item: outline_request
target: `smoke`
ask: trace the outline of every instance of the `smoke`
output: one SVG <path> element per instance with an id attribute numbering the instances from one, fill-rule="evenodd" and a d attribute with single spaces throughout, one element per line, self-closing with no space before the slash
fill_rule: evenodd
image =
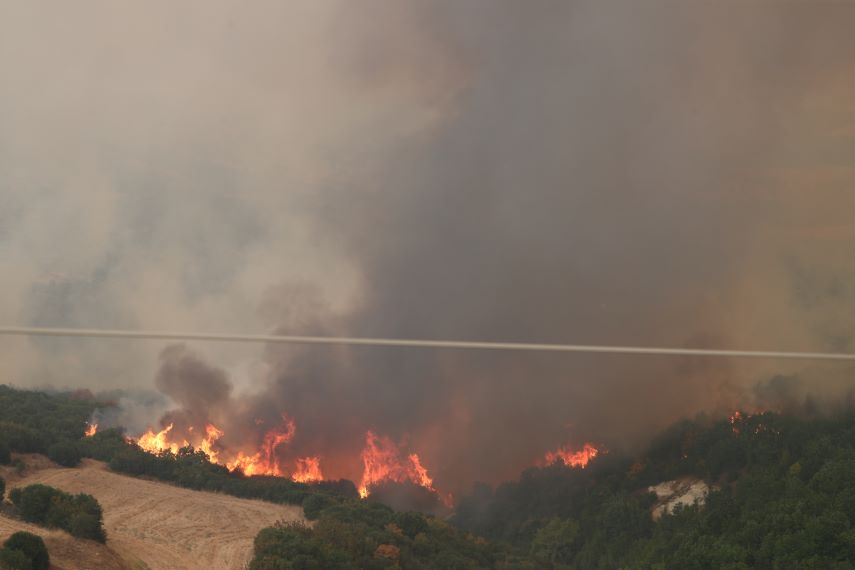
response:
<path id="1" fill-rule="evenodd" d="M 855 139 L 855 42 L 846 26 L 853 8 L 844 3 L 698 2 L 375 2 L 260 3 L 250 8 L 227 2 L 136 7 L 6 7 L 0 15 L 0 65 L 9 72 L 0 101 L 0 269 L 5 283 L 0 315 L 5 322 L 38 325 L 260 332 L 501 341 L 684 346 L 795 350 L 852 350 L 854 318 L 851 148 Z M 564 442 L 601 441 L 615 448 L 634 446 L 678 417 L 766 398 L 751 387 L 778 374 L 799 376 L 811 392 L 845 392 L 850 366 L 591 355 L 509 354 L 375 348 L 268 347 L 261 356 L 248 347 L 167 349 L 156 371 L 158 343 L 4 339 L 0 369 L 10 382 L 104 386 L 155 385 L 176 402 L 174 417 L 217 419 L 250 438 L 257 419 L 274 426 L 285 412 L 298 426 L 289 454 L 321 455 L 325 474 L 357 478 L 365 429 L 372 429 L 419 453 L 440 489 L 457 490 L 475 480 L 500 481 Z"/>

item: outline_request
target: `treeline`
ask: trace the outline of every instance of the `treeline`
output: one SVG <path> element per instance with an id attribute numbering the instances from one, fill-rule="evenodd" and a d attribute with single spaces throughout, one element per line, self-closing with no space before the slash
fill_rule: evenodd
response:
<path id="1" fill-rule="evenodd" d="M 520 481 L 499 486 L 495 491 L 483 486 L 461 501 L 453 521 L 458 526 L 513 545 L 517 557 L 513 567 L 555 569 L 620 568 L 691 569 L 806 568 L 851 569 L 855 560 L 855 414 L 829 418 L 804 418 L 766 413 L 727 421 L 698 420 L 681 422 L 658 438 L 643 457 L 633 460 L 606 455 L 581 471 L 557 466 L 526 471 Z M 681 508 L 653 523 L 649 511 L 655 499 L 647 490 L 650 485 L 682 477 L 702 478 L 714 489 L 703 507 Z"/>
<path id="2" fill-rule="evenodd" d="M 145 452 L 137 446 L 127 442 L 120 429 L 102 431 L 79 442 L 78 447 L 84 456 L 107 462 L 111 470 L 129 475 L 153 478 L 191 489 L 224 493 L 238 497 L 258 499 L 276 503 L 301 505 L 309 496 L 322 495 L 331 500 L 358 497 L 355 485 L 348 480 L 319 482 L 310 484 L 295 482 L 287 478 L 267 476 L 256 476 L 248 477 L 239 472 L 231 472 L 224 466 L 211 463 L 205 453 L 188 446 L 174 454 L 168 451 L 157 454 Z"/>
<path id="3" fill-rule="evenodd" d="M 44 392 L 17 390 L 5 385 L 0 385 L 0 463 L 8 463 L 10 459 L 10 451 L 25 453 L 41 453 L 48 454 L 49 450 L 64 464 L 74 461 L 73 456 L 69 457 L 65 452 L 75 448 L 77 440 L 83 437 L 87 421 L 99 404 L 86 392 L 48 394 Z"/>
<path id="4" fill-rule="evenodd" d="M 80 440 L 95 403 L 67 396 L 16 391 L 0 385 L 0 461 L 3 442 L 13 451 L 50 453 L 69 463 L 79 456 L 104 460 L 117 472 L 159 479 L 181 486 L 282 503 L 301 504 L 308 517 L 317 520 L 313 527 L 285 526 L 267 529 L 258 535 L 253 570 L 288 568 L 498 568 L 507 570 L 617 568 L 683 569 L 744 568 L 852 568 L 855 560 L 855 413 L 822 418 L 766 413 L 719 421 L 703 417 L 677 424 L 654 441 L 644 455 L 630 458 L 611 453 L 599 457 L 583 470 L 556 465 L 525 471 L 519 480 L 493 488 L 481 484 L 461 500 L 450 522 L 424 515 L 395 513 L 390 508 L 357 499 L 353 483 L 345 481 L 306 485 L 275 477 L 247 477 L 208 462 L 204 454 L 189 448 L 174 454 L 151 455 L 126 442 L 120 430 L 107 430 Z M 655 499 L 647 487 L 682 477 L 702 479 L 714 489 L 703 507 L 684 507 L 654 523 L 650 515 Z"/>

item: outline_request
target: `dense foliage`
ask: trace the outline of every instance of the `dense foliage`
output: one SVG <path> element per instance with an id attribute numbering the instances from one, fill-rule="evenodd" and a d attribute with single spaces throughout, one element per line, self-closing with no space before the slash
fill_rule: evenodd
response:
<path id="1" fill-rule="evenodd" d="M 232 472 L 223 466 L 210 463 L 204 452 L 189 447 L 182 449 L 176 454 L 169 452 L 154 454 L 143 451 L 137 446 L 126 442 L 119 431 L 109 430 L 82 441 L 80 447 L 86 456 L 108 461 L 111 470 L 135 476 L 150 477 L 191 489 L 220 492 L 240 497 L 265 500 L 270 502 L 301 505 L 309 496 L 320 495 L 340 498 L 357 497 L 357 490 L 351 481 L 330 481 L 308 484 L 295 482 L 287 478 L 268 476 L 256 476 L 248 477 L 239 472 Z"/>
<path id="2" fill-rule="evenodd" d="M 60 441 L 49 446 L 46 453 L 49 459 L 62 466 L 69 467 L 75 467 L 80 463 L 81 457 L 81 453 L 77 444 L 69 441 Z"/>
<path id="3" fill-rule="evenodd" d="M 312 527 L 299 524 L 280 525 L 262 530 L 255 539 L 255 555 L 249 570 L 307 570 L 312 569 L 345 570 L 361 570 L 405 568 L 414 569 L 448 569 L 493 568 L 498 560 L 497 551 L 484 540 L 460 531 L 441 519 L 412 512 L 395 512 L 383 504 L 354 500 L 348 500 L 323 509 Z"/>
<path id="4" fill-rule="evenodd" d="M 6 540 L 0 553 L 0 566 L 14 570 L 48 570 L 50 563 L 49 553 L 42 538 L 31 533 L 21 531 L 13 534 Z"/>
<path id="5" fill-rule="evenodd" d="M 188 447 L 177 454 L 152 455 L 127 442 L 121 430 L 102 430 L 93 437 L 81 438 L 95 401 L 70 395 L 17 391 L 0 385 L 0 463 L 10 461 L 8 451 L 50 453 L 58 463 L 75 464 L 80 456 L 104 460 L 117 472 L 163 480 L 181 486 L 282 503 L 301 504 L 314 526 L 280 526 L 264 530 L 257 538 L 253 570 L 313 568 L 475 568 L 528 569 L 615 568 L 696 569 L 731 568 L 852 568 L 855 560 L 855 414 L 821 418 L 795 414 L 762 413 L 720 422 L 704 418 L 681 422 L 663 434 L 640 457 L 626 458 L 614 452 L 599 457 L 583 470 L 558 465 L 526 470 L 518 481 L 498 486 L 476 485 L 471 494 L 460 501 L 452 520 L 395 511 L 375 502 L 358 501 L 354 484 L 344 481 L 307 485 L 276 477 L 247 477 L 208 462 L 205 455 Z M 36 504 L 49 494 L 60 508 L 23 506 L 21 494 L 15 503 L 34 520 L 59 526 L 80 536 L 101 530 L 100 515 L 87 500 L 40 491 L 34 495 Z M 651 485 L 680 478 L 703 480 L 713 488 L 704 506 L 682 508 L 654 523 L 650 513 L 656 499 L 648 490 Z M 0 550 L 0 565 L 18 555 Z M 97 525 L 85 516 L 72 520 L 75 509 L 95 517 Z"/>
<path id="6" fill-rule="evenodd" d="M 50 446 L 62 442 L 73 446 L 84 434 L 88 420 L 97 406 L 96 401 L 87 392 L 49 394 L 44 392 L 17 390 L 5 385 L 0 385 L 0 463 L 9 463 L 9 458 L 4 449 L 19 452 L 46 453 Z"/>
<path id="7" fill-rule="evenodd" d="M 60 528 L 79 538 L 85 538 L 105 542 L 107 537 L 103 527 L 101 506 L 93 496 L 85 494 L 72 495 L 46 485 L 36 484 L 21 488 L 14 488 L 10 493 L 10 498 L 21 517 L 26 521 L 50 527 Z"/>
<path id="8" fill-rule="evenodd" d="M 502 485 L 494 492 L 483 486 L 461 502 L 453 522 L 493 539 L 509 541 L 529 560 L 520 563 L 520 568 L 655 568 L 659 569 L 776 568 L 852 568 L 855 560 L 855 415 L 826 419 L 809 419 L 766 413 L 728 421 L 713 422 L 702 419 L 679 423 L 657 440 L 640 460 L 631 462 L 608 456 L 582 471 L 557 466 L 527 471 L 519 482 Z M 705 506 L 682 508 L 654 523 L 649 514 L 654 497 L 647 491 L 649 485 L 682 477 L 702 478 L 714 487 Z"/>

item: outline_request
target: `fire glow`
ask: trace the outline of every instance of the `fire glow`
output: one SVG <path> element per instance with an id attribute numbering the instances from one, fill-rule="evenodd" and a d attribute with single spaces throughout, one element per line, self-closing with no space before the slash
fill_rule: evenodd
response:
<path id="1" fill-rule="evenodd" d="M 283 415 L 282 424 L 266 432 L 258 449 L 252 451 L 240 450 L 230 454 L 219 442 L 225 434 L 223 430 L 210 423 L 205 426 L 204 437 L 192 443 L 186 439 L 173 437 L 174 424 L 169 424 L 157 433 L 150 429 L 135 439 L 128 438 L 146 452 L 156 454 L 169 453 L 176 454 L 182 449 L 190 447 L 204 452 L 212 463 L 226 466 L 231 471 L 238 471 L 248 476 L 261 475 L 291 478 L 294 482 L 309 483 L 325 481 L 320 456 L 296 457 L 293 469 L 289 470 L 281 460 L 282 452 L 296 435 L 296 423 L 291 419 Z M 403 454 L 395 443 L 388 437 L 380 436 L 369 430 L 365 437 L 365 445 L 360 455 L 363 466 L 363 474 L 358 490 L 360 497 L 367 498 L 373 486 L 386 482 L 402 483 L 409 482 L 439 494 L 434 487 L 433 481 L 417 453 Z M 190 427 L 188 431 L 191 436 L 201 431 Z M 448 504 L 449 497 L 442 499 Z"/>
<path id="2" fill-rule="evenodd" d="M 388 437 L 379 437 L 370 430 L 366 433 L 365 446 L 361 454 L 363 465 L 363 475 L 358 491 L 362 498 L 368 497 L 371 487 L 382 482 L 394 482 L 399 483 L 410 482 L 435 492 L 433 481 L 429 476 L 426 468 L 422 465 L 418 454 L 412 452 L 403 460 L 397 446 Z"/>
<path id="3" fill-rule="evenodd" d="M 97 433 L 98 425 L 97 423 L 93 423 L 89 425 L 88 425 L 84 433 L 84 437 L 91 437 L 93 436 Z"/>
<path id="4" fill-rule="evenodd" d="M 552 452 L 548 452 L 545 457 L 546 465 L 551 465 L 557 462 L 562 462 L 566 467 L 581 468 L 585 468 L 589 463 L 593 459 L 603 452 L 591 443 L 585 443 L 581 450 L 573 451 L 569 446 L 564 446 Z"/>

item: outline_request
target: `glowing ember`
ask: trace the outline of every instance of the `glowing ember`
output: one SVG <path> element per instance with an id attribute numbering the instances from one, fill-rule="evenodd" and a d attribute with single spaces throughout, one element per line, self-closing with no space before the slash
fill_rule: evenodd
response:
<path id="1" fill-rule="evenodd" d="M 93 423 L 93 424 L 87 426 L 87 427 L 84 434 L 85 437 L 90 437 L 94 436 L 97 432 L 98 425 L 97 423 Z"/>
<path id="2" fill-rule="evenodd" d="M 362 452 L 362 457 L 364 468 L 362 480 L 359 489 L 359 495 L 365 499 L 370 493 L 370 488 L 374 485 L 386 481 L 401 483 L 410 482 L 435 492 L 432 479 L 428 475 L 427 470 L 422 466 L 419 456 L 414 453 L 409 455 L 406 460 L 401 460 L 398 448 L 389 438 L 376 436 L 372 431 L 367 431 L 366 436 L 366 445 Z"/>
<path id="3" fill-rule="evenodd" d="M 176 442 L 170 442 L 168 437 L 174 426 L 173 424 L 169 424 L 166 428 L 157 433 L 150 430 L 140 436 L 136 442 L 137 445 L 144 450 L 151 453 L 159 453 L 167 451 L 177 454 L 180 449 L 189 445 L 189 442 L 185 440 L 180 444 Z"/>
<path id="4" fill-rule="evenodd" d="M 601 452 L 598 448 L 589 443 L 584 443 L 582 450 L 574 451 L 566 445 L 553 452 L 548 452 L 545 457 L 547 465 L 551 465 L 557 462 L 562 462 L 569 467 L 574 467 L 585 468 L 592 459 L 598 456 Z"/>
<path id="5" fill-rule="evenodd" d="M 297 482 L 306 483 L 321 481 L 323 480 L 323 475 L 320 468 L 320 458 L 316 456 L 312 457 L 298 458 L 296 462 L 296 469 L 292 475 L 292 479 Z"/>

